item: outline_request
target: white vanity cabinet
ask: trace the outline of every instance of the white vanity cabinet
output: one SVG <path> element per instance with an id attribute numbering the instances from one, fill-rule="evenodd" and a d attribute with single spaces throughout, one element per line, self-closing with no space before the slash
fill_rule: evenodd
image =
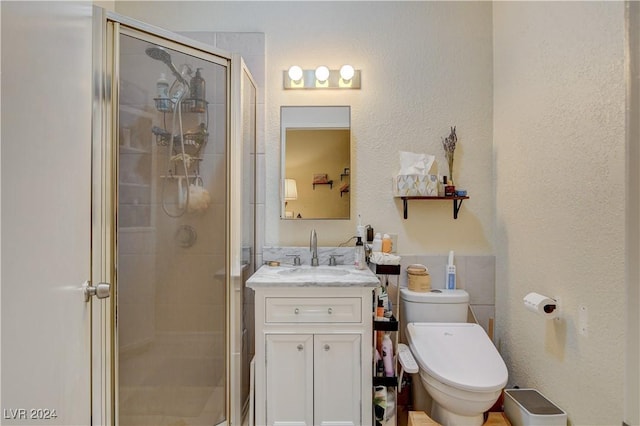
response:
<path id="1" fill-rule="evenodd" d="M 265 334 L 266 360 L 265 366 L 266 378 L 266 424 L 271 425 L 285 424 L 314 425 L 361 425 L 361 366 L 361 334 L 336 335 L 332 334 Z"/>
<path id="2" fill-rule="evenodd" d="M 255 425 L 318 426 L 355 426 L 372 424 L 372 367 L 372 293 L 379 280 L 369 271 L 358 271 L 364 279 L 357 283 L 350 283 L 354 276 L 343 276 L 339 284 L 333 276 L 331 285 L 304 281 L 299 285 L 287 282 L 260 283 L 259 275 L 263 268 L 272 273 L 274 268 L 263 267 L 246 284 L 255 290 L 256 343 L 255 354 Z"/>

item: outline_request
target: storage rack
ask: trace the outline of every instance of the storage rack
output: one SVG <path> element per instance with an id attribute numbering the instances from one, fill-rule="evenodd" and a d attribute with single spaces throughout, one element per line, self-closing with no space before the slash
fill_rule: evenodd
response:
<path id="1" fill-rule="evenodd" d="M 394 375 L 391 377 L 377 377 L 375 361 L 372 361 L 373 365 L 372 373 L 373 377 L 373 386 L 383 386 L 387 387 L 387 396 L 392 388 L 396 409 L 396 415 L 384 423 L 375 420 L 375 425 L 378 426 L 393 426 L 397 425 L 398 413 L 398 370 L 397 353 L 399 334 L 400 304 L 400 285 L 399 280 L 401 265 L 383 265 L 373 264 L 375 274 L 379 277 L 381 285 L 386 287 L 388 297 L 390 301 L 393 294 L 394 298 L 393 302 L 393 314 L 389 321 L 379 321 L 375 320 L 375 311 L 373 319 L 373 346 L 374 354 L 377 347 L 377 337 L 378 331 L 393 333 L 392 339 L 394 350 Z M 395 288 L 392 294 L 389 290 L 393 285 L 389 286 L 389 276 L 395 276 Z M 374 306 L 377 306 L 378 300 L 377 291 L 374 300 Z M 373 417 L 375 419 L 375 411 Z"/>

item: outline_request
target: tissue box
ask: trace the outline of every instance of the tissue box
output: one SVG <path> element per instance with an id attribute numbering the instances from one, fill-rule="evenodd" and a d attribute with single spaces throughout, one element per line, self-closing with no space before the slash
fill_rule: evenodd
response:
<path id="1" fill-rule="evenodd" d="M 397 175 L 394 179 L 393 185 L 394 189 L 394 196 L 438 196 L 438 179 L 437 175 L 429 174 L 427 175 Z"/>

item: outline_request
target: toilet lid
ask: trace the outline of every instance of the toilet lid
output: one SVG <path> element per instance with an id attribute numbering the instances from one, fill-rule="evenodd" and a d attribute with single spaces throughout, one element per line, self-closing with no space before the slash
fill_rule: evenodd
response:
<path id="1" fill-rule="evenodd" d="M 443 383 L 459 389 L 471 391 L 493 391 L 502 389 L 506 385 L 508 373 L 504 362 L 486 333 L 478 324 L 464 323 L 409 323 L 407 327 L 407 337 L 412 351 L 421 369 L 439 381 Z"/>

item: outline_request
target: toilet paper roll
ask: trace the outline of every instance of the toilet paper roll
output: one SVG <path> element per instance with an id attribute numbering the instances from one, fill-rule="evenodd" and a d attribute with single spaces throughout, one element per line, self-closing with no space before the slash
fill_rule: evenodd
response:
<path id="1" fill-rule="evenodd" d="M 531 311 L 540 315 L 548 319 L 552 319 L 557 317 L 558 313 L 558 307 L 557 302 L 553 299 L 543 295 L 533 292 L 526 295 L 523 300 L 526 308 Z"/>

